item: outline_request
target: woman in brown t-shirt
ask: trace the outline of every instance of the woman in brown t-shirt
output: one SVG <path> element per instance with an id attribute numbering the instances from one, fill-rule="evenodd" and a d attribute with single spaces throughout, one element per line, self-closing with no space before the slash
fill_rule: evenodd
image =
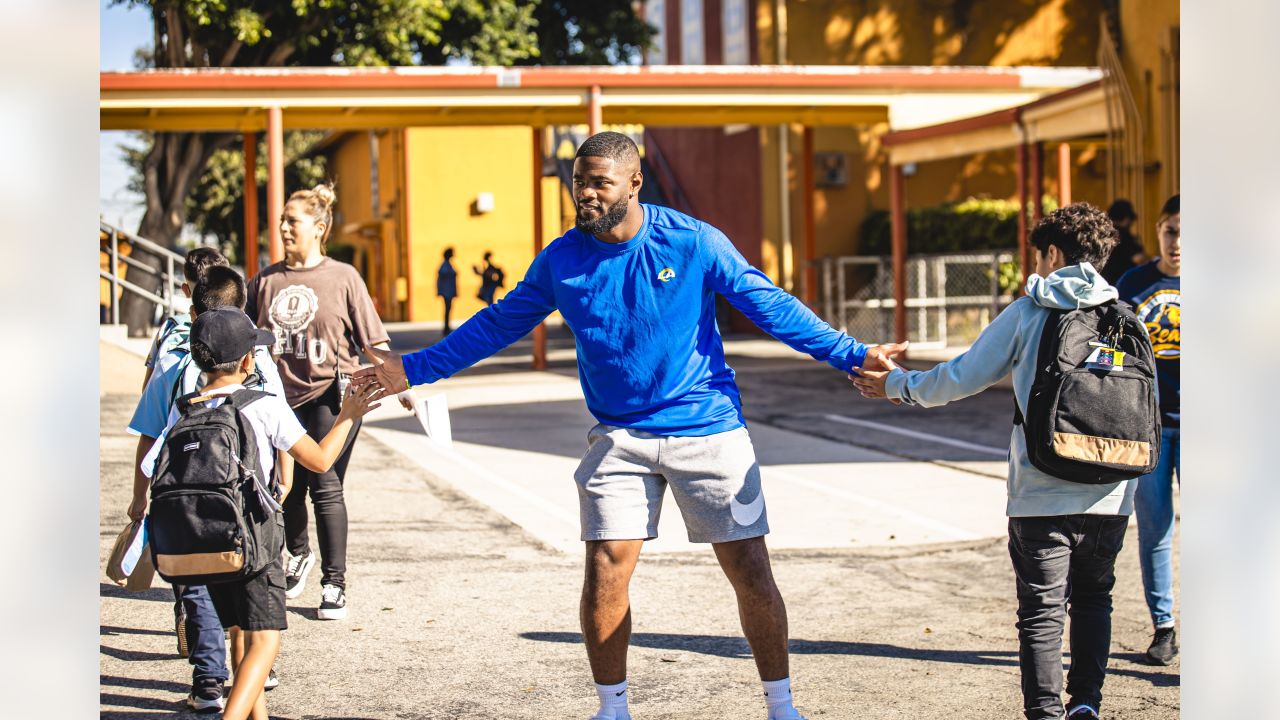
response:
<path id="1" fill-rule="evenodd" d="M 277 338 L 273 351 L 289 404 L 311 437 L 323 437 L 336 419 L 347 376 L 361 366 L 356 351 L 373 346 L 386 347 L 388 337 L 364 282 L 354 267 L 325 256 L 326 244 L 333 222 L 334 193 L 331 186 L 321 185 L 311 190 L 300 190 L 291 194 L 280 220 L 285 259 L 266 268 L 249 282 L 247 311 L 259 326 L 273 330 Z M 286 597 L 297 598 L 303 591 L 307 575 L 317 562 L 309 546 L 308 519 L 304 496 L 310 495 L 316 518 L 322 574 L 322 596 L 318 614 L 319 619 L 343 619 L 346 615 L 345 577 L 348 518 L 343 492 L 343 481 L 360 424 L 358 419 L 338 460 L 328 472 L 316 473 L 295 466 L 293 488 L 283 504 L 289 560 L 286 569 Z"/>

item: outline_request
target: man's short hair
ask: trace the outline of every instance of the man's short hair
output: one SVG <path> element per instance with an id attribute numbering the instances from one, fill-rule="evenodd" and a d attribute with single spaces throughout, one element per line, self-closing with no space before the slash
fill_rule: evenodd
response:
<path id="1" fill-rule="evenodd" d="M 1066 206 L 1046 215 L 1032 230 L 1030 241 L 1042 254 L 1047 254 L 1050 245 L 1056 245 L 1063 254 L 1068 266 L 1088 261 L 1096 269 L 1103 267 L 1118 241 L 1118 232 L 1109 217 L 1099 209 L 1087 203 L 1080 202 Z"/>
<path id="2" fill-rule="evenodd" d="M 639 163 L 639 151 L 634 141 L 629 137 L 621 133 L 610 131 L 604 131 L 591 136 L 584 141 L 577 151 L 575 158 L 588 157 L 600 157 L 612 159 L 619 165 L 625 165 L 632 162 Z"/>
<path id="3" fill-rule="evenodd" d="M 191 345 L 191 355 L 192 359 L 202 372 L 222 375 L 236 371 L 239 367 L 241 358 L 219 364 L 215 360 L 211 349 L 205 343 L 192 340 Z"/>
<path id="4" fill-rule="evenodd" d="M 213 265 L 207 268 L 201 281 L 196 286 L 192 294 L 192 301 L 197 314 L 224 307 L 235 307 L 243 311 L 246 306 L 247 297 L 245 281 L 242 276 L 234 269 L 228 266 Z"/>
<path id="5" fill-rule="evenodd" d="M 218 250 L 208 247 L 199 247 L 189 251 L 184 262 L 183 270 L 185 279 L 189 285 L 194 286 L 200 282 L 205 271 L 210 267 L 219 266 L 229 267 L 229 262 Z"/>

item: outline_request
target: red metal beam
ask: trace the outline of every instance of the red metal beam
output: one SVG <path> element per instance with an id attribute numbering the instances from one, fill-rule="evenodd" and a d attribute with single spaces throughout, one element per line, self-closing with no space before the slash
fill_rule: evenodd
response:
<path id="1" fill-rule="evenodd" d="M 1018 68 L 883 68 L 863 66 L 787 66 L 711 66 L 694 69 L 677 66 L 483 68 L 257 68 L 182 70 L 156 70 L 100 73 L 100 90 L 311 90 L 448 89 L 608 87 L 631 88 L 654 87 L 767 87 L 784 84 L 791 88 L 1006 89 L 1036 86 L 1025 80 Z"/>
<path id="2" fill-rule="evenodd" d="M 1026 143 L 1020 143 L 1016 148 L 1017 157 L 1016 162 L 1016 174 L 1018 205 L 1018 254 L 1022 270 L 1023 286 L 1030 274 L 1030 267 L 1027 238 L 1027 186 L 1028 164 L 1028 149 Z"/>
<path id="3" fill-rule="evenodd" d="M 1072 161 L 1069 143 L 1064 142 L 1059 144 L 1058 149 L 1059 198 L 1059 206 L 1063 207 L 1072 203 Z"/>
<path id="4" fill-rule="evenodd" d="M 1019 108 L 1009 108 L 973 117 L 961 119 L 924 127 L 886 133 L 881 140 L 881 145 L 890 146 L 928 139 L 941 137 L 993 127 L 1015 124 L 1019 121 Z"/>
<path id="5" fill-rule="evenodd" d="M 543 250 L 544 242 L 543 229 L 544 223 L 543 208 L 542 178 L 544 133 L 543 128 L 532 127 L 533 165 L 533 180 L 534 184 L 533 197 L 534 215 L 533 219 L 534 237 L 534 252 L 535 256 Z M 544 321 L 533 330 L 533 346 L 532 369 L 541 371 L 547 368 L 546 351 L 546 325 Z"/>
<path id="6" fill-rule="evenodd" d="M 284 254 L 280 231 L 280 225 L 284 207 L 283 146 L 282 111 L 279 106 L 268 107 L 267 140 L 268 166 L 268 190 L 267 194 L 270 262 L 274 264 L 283 260 Z"/>
<path id="7" fill-rule="evenodd" d="M 259 272 L 259 223 L 256 166 L 257 134 L 250 132 L 243 135 L 243 149 L 245 178 L 243 202 L 244 206 L 244 251 L 242 255 L 246 278 L 251 278 Z"/>
<path id="8" fill-rule="evenodd" d="M 906 271 L 907 249 L 904 176 L 902 167 L 890 164 L 888 169 L 889 177 L 894 296 L 895 301 L 894 314 L 895 342 L 905 341 L 907 337 L 906 294 Z"/>
<path id="9" fill-rule="evenodd" d="M 804 253 L 800 261 L 803 272 L 802 300 L 811 307 L 816 303 L 816 227 L 814 149 L 814 130 L 812 126 L 805 126 L 803 131 L 802 160 L 804 208 Z"/>

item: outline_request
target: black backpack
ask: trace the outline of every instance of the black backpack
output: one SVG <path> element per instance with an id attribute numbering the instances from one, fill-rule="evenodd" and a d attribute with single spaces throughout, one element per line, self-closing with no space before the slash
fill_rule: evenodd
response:
<path id="1" fill-rule="evenodd" d="M 1024 416 L 1015 399 L 1015 424 L 1023 427 L 1031 464 L 1051 476 L 1078 483 L 1101 484 L 1135 478 L 1153 471 L 1158 461 L 1161 431 L 1156 392 L 1154 356 L 1146 328 L 1127 305 L 1113 301 L 1095 307 L 1070 310 L 1050 310 L 1038 349 L 1035 376 Z M 1086 362 L 1097 348 L 1106 346 L 1126 353 L 1121 368 L 1107 370 Z"/>
<path id="2" fill-rule="evenodd" d="M 168 433 L 158 459 L 151 488 L 149 539 L 156 570 L 167 582 L 199 586 L 251 577 L 270 565 L 280 552 L 283 542 L 279 503 L 274 499 L 270 478 L 261 478 L 261 463 L 255 433 L 241 410 L 269 393 L 239 388 L 216 408 L 193 403 L 200 393 L 192 393 L 177 399 L 180 417 Z"/>

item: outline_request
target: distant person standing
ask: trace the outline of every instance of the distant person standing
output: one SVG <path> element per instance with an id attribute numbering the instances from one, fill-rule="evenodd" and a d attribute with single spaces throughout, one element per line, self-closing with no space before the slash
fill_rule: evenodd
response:
<path id="1" fill-rule="evenodd" d="M 443 252 L 443 261 L 437 273 L 437 293 L 442 299 L 444 303 L 444 317 L 443 334 L 448 335 L 452 330 L 450 323 L 450 314 L 453 301 L 457 296 L 457 273 L 451 262 L 454 252 L 453 248 L 449 247 Z"/>
<path id="2" fill-rule="evenodd" d="M 1172 545 L 1175 516 L 1173 504 L 1173 479 L 1176 472 L 1180 484 L 1180 195 L 1173 195 L 1163 205 L 1157 227 L 1161 255 L 1151 262 L 1132 269 L 1119 280 L 1117 287 L 1120 299 L 1132 305 L 1137 316 L 1147 327 L 1155 356 L 1162 430 L 1159 463 L 1153 472 L 1136 480 L 1135 507 L 1138 529 L 1140 562 L 1146 598 L 1154 625 L 1154 636 L 1145 658 L 1154 665 L 1168 665 L 1178 653 L 1173 606 Z"/>
<path id="3" fill-rule="evenodd" d="M 487 250 L 483 255 L 484 267 L 473 266 L 473 271 L 482 278 L 482 285 L 477 297 L 490 306 L 494 304 L 497 289 L 503 287 L 505 272 L 491 262 L 492 252 Z"/>
<path id="4" fill-rule="evenodd" d="M 1118 231 L 1119 240 L 1109 260 L 1100 273 L 1112 286 L 1130 269 L 1147 261 L 1145 251 L 1140 241 L 1131 231 L 1138 216 L 1133 206 L 1127 199 L 1117 199 L 1108 209 L 1107 214 Z"/>

